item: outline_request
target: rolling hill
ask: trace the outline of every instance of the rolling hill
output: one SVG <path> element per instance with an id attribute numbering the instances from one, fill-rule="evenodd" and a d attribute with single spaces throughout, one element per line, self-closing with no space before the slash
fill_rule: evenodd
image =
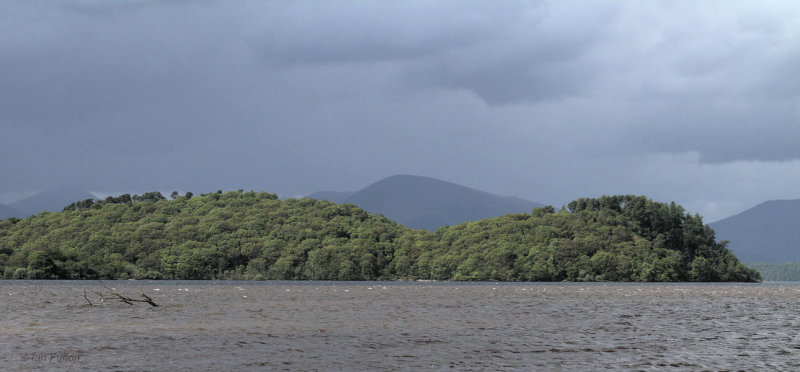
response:
<path id="1" fill-rule="evenodd" d="M 778 200 L 768 201 L 738 214 L 710 224 L 711 228 L 715 229 L 717 240 L 730 240 L 729 247 L 742 262 L 751 263 L 761 262 L 770 263 L 800 262 L 800 199 L 796 200 Z"/>
<path id="2" fill-rule="evenodd" d="M 515 197 L 499 196 L 453 183 L 432 178 L 412 175 L 395 175 L 376 182 L 356 192 L 318 192 L 308 196 L 312 198 L 340 203 L 351 203 L 371 213 L 381 214 L 408 227 L 433 230 L 446 225 L 451 225 L 514 213 L 529 213 L 532 209 L 543 205 Z"/>
<path id="3" fill-rule="evenodd" d="M 713 231 L 703 227 L 702 218 L 685 213 L 678 205 L 654 202 L 641 196 L 605 196 L 598 199 L 579 199 L 557 213 L 549 207 L 441 228 L 435 232 L 410 229 L 382 216 L 371 214 L 352 204 L 340 204 L 308 198 L 279 200 L 277 195 L 264 192 L 221 191 L 194 197 L 182 196 L 169 201 L 157 192 L 131 196 L 126 194 L 95 202 L 75 203 L 61 212 L 41 214 L 22 219 L 0 220 L 0 270 L 4 279 L 184 279 L 370 280 L 563 281 L 759 281 L 759 274 L 741 264 L 728 250 L 714 240 Z"/>

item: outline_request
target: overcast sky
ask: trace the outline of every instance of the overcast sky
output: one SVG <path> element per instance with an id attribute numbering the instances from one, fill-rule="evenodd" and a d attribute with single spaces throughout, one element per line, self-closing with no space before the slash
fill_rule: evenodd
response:
<path id="1" fill-rule="evenodd" d="M 50 2 L 25 0 L 0 2 L 0 203 L 58 185 L 72 185 L 100 194 L 173 190 L 205 192 L 221 189 L 266 190 L 288 198 L 322 190 L 355 190 L 394 173 L 430 176 L 498 194 L 511 195 L 558 206 L 578 197 L 608 194 L 642 194 L 659 201 L 676 201 L 711 222 L 771 199 L 800 198 L 800 1 L 516 1 L 512 2 L 260 1 L 76 1 Z"/>

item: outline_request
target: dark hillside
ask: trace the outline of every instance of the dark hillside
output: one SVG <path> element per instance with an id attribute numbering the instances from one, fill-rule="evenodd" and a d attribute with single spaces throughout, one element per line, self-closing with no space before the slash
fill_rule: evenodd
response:
<path id="1" fill-rule="evenodd" d="M 709 225 L 716 231 L 718 240 L 730 240 L 729 247 L 743 262 L 754 263 L 760 262 L 771 263 L 800 262 L 800 199 L 796 200 L 777 200 L 765 202 L 743 212 L 716 222 Z"/>
<path id="2" fill-rule="evenodd" d="M 381 214 L 409 227 L 433 230 L 446 225 L 451 225 L 514 213 L 530 213 L 531 209 L 542 205 L 522 199 L 495 195 L 449 182 L 427 177 L 404 175 L 396 175 L 381 180 L 347 197 L 343 202 L 354 204 L 372 213 Z"/>
<path id="3" fill-rule="evenodd" d="M 11 207 L 21 212 L 20 218 L 35 215 L 43 211 L 54 212 L 60 211 L 66 206 L 74 202 L 91 198 L 95 198 L 95 196 L 85 191 L 71 187 L 60 187 L 47 190 L 15 202 L 10 204 Z"/>

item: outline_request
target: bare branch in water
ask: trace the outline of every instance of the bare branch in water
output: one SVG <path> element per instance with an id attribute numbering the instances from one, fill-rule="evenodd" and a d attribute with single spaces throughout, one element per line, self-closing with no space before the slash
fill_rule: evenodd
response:
<path id="1" fill-rule="evenodd" d="M 88 293 L 84 289 L 84 297 L 88 303 L 89 306 L 99 305 L 103 303 L 107 300 L 118 300 L 129 305 L 134 305 L 134 302 L 140 302 L 147 303 L 153 307 L 157 307 L 160 305 L 157 304 L 140 289 L 140 294 L 144 299 L 138 299 L 125 296 L 119 293 L 114 289 L 107 286 L 101 280 L 101 284 L 105 290 L 105 292 L 97 291 L 93 291 L 94 299 L 91 299 Z"/>

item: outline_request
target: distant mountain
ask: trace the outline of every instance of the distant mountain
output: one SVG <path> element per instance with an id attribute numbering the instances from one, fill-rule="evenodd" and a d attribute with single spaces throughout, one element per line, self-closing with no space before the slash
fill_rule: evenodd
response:
<path id="1" fill-rule="evenodd" d="M 752 263 L 745 265 L 758 271 L 761 275 L 763 281 L 783 281 L 800 282 L 800 262 L 789 262 L 787 263 Z"/>
<path id="2" fill-rule="evenodd" d="M 15 217 L 19 218 L 23 216 L 23 213 L 12 207 L 6 205 L 0 204 L 0 220 Z"/>
<path id="3" fill-rule="evenodd" d="M 307 195 L 307 197 L 319 200 L 327 200 L 336 203 L 342 203 L 356 192 L 340 191 L 320 191 Z"/>
<path id="4" fill-rule="evenodd" d="M 747 263 L 764 262 L 769 263 L 800 262 L 800 199 L 796 200 L 776 200 L 763 203 L 741 213 L 710 224 L 711 228 L 715 229 L 717 240 L 730 240 L 729 247 L 740 260 Z"/>
<path id="5" fill-rule="evenodd" d="M 88 192 L 72 187 L 59 187 L 44 191 L 10 204 L 11 207 L 17 210 L 21 213 L 20 218 L 36 215 L 42 211 L 59 212 L 66 206 L 74 202 L 96 197 Z"/>
<path id="6" fill-rule="evenodd" d="M 427 177 L 408 175 L 396 175 L 381 180 L 359 191 L 351 193 L 342 192 L 338 193 L 322 192 L 308 195 L 317 199 L 321 196 L 330 201 L 342 203 L 352 203 L 369 212 L 383 215 L 408 227 L 434 230 L 442 226 L 456 224 L 520 212 L 529 213 L 532 209 L 543 205 L 519 198 L 499 196 L 449 182 Z"/>

